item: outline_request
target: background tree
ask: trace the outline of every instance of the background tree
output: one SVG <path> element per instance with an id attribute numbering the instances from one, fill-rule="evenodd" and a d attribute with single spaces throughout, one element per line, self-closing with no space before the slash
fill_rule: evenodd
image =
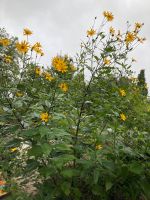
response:
<path id="1" fill-rule="evenodd" d="M 148 92 L 147 85 L 145 79 L 145 71 L 143 68 L 138 75 L 138 85 L 141 91 L 141 94 L 145 96 L 147 96 Z"/>

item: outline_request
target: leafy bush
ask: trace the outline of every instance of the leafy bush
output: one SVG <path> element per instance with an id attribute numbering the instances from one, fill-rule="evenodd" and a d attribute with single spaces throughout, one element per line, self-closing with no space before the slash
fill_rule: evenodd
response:
<path id="1" fill-rule="evenodd" d="M 109 32 L 104 33 L 104 26 L 113 20 L 114 16 L 109 12 L 103 12 L 104 18 L 97 32 L 95 29 L 95 23 L 87 32 L 87 41 L 81 43 L 81 50 L 74 59 L 67 56 L 58 55 L 53 58 L 51 66 L 46 67 L 40 66 L 40 59 L 44 54 L 40 43 L 33 44 L 29 44 L 29 36 L 33 33 L 28 29 L 24 29 L 25 41 L 19 42 L 17 38 L 10 38 L 2 29 L 0 35 L 0 90 L 1 94 L 0 101 L 0 121 L 1 137 L 0 148 L 1 156 L 0 169 L 3 177 L 6 181 L 8 185 L 8 191 L 12 191 L 11 199 L 26 199 L 47 200 L 51 199 L 62 200 L 77 200 L 81 199 L 98 200 L 105 200 L 109 199 L 126 200 L 148 199 L 150 194 L 149 175 L 149 128 L 150 116 L 149 103 L 145 96 L 142 95 L 138 86 L 136 78 L 132 77 L 131 65 L 134 60 L 130 61 L 128 55 L 137 45 L 146 39 L 139 37 L 142 24 L 136 23 L 133 29 L 128 23 L 128 30 L 124 33 L 115 30 L 113 27 L 109 27 Z M 19 188 L 27 192 L 27 183 L 32 184 L 28 196 L 26 197 L 19 193 Z M 32 194 L 32 185 L 36 187 L 36 191 L 34 195 Z"/>

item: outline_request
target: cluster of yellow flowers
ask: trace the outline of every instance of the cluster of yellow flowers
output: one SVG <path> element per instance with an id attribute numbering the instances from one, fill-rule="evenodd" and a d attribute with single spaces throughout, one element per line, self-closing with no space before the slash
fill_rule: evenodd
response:
<path id="1" fill-rule="evenodd" d="M 45 55 L 44 54 L 42 49 L 42 45 L 38 42 L 36 42 L 33 46 L 29 44 L 28 40 L 28 36 L 32 35 L 33 34 L 32 31 L 27 28 L 26 27 L 23 31 L 23 35 L 27 36 L 27 40 L 21 41 L 20 43 L 18 42 L 16 43 L 16 47 L 19 53 L 26 54 L 29 50 L 30 48 L 30 50 L 35 52 L 37 54 L 41 56 Z"/>
<path id="2" fill-rule="evenodd" d="M 52 61 L 52 65 L 56 70 L 57 71 L 63 73 L 67 72 L 68 71 L 68 67 L 66 61 L 65 62 L 64 58 L 57 56 L 53 58 Z"/>
<path id="3" fill-rule="evenodd" d="M 103 14 L 103 15 L 107 22 L 113 21 L 114 17 L 112 13 L 108 11 L 104 11 Z M 92 27 L 91 29 L 87 30 L 87 36 L 91 37 L 95 35 L 96 33 L 96 29 L 95 31 Z"/>
<path id="4" fill-rule="evenodd" d="M 46 80 L 50 81 L 54 80 L 54 76 L 53 78 L 52 75 L 48 72 L 47 71 L 43 72 L 42 72 L 40 67 L 35 67 L 35 74 L 38 76 L 43 75 L 44 76 Z"/>
<path id="5" fill-rule="evenodd" d="M 6 46 L 10 45 L 10 40 L 6 38 L 0 38 L 0 45 L 5 46 L 3 47 L 8 47 Z"/>

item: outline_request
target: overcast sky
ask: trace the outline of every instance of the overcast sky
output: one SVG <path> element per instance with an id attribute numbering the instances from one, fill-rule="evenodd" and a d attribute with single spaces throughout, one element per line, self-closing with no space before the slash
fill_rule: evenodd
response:
<path id="1" fill-rule="evenodd" d="M 0 0 L 0 27 L 6 28 L 7 32 L 22 39 L 22 30 L 25 26 L 29 28 L 35 33 L 32 37 L 32 41 L 40 41 L 44 48 L 45 55 L 42 60 L 42 63 L 46 63 L 49 65 L 52 57 L 58 53 L 62 53 L 63 54 L 67 53 L 72 56 L 76 54 L 79 49 L 81 41 L 85 39 L 86 35 L 86 30 L 92 25 L 94 17 L 97 16 L 99 21 L 102 19 L 102 13 L 105 9 L 114 13 L 115 19 L 112 24 L 115 27 L 125 30 L 126 25 L 126 21 L 130 21 L 132 23 L 137 22 L 144 22 L 144 26 L 143 28 L 142 35 L 146 37 L 146 42 L 135 50 L 133 57 L 135 57 L 137 61 L 133 67 L 135 74 L 139 73 L 140 69 L 145 69 L 146 73 L 146 80 L 150 89 L 150 0 Z"/>

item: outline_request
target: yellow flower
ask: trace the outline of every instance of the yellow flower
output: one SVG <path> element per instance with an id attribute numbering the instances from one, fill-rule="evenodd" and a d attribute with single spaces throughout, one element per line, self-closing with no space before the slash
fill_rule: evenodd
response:
<path id="1" fill-rule="evenodd" d="M 17 151 L 19 149 L 16 147 L 12 148 L 11 147 L 10 151 L 13 152 Z"/>
<path id="2" fill-rule="evenodd" d="M 115 33 L 115 29 L 112 27 L 110 27 L 109 31 L 112 36 L 114 36 Z"/>
<path id="3" fill-rule="evenodd" d="M 120 95 L 122 96 L 126 96 L 126 94 L 125 90 L 121 89 L 119 89 Z"/>
<path id="4" fill-rule="evenodd" d="M 16 45 L 16 47 L 18 51 L 18 52 L 23 53 L 27 53 L 29 49 L 29 43 L 26 41 L 22 41 L 20 44 L 19 41 Z"/>
<path id="5" fill-rule="evenodd" d="M 129 32 L 126 34 L 125 40 L 127 45 L 130 43 L 132 43 L 136 38 L 135 33 Z"/>
<path id="6" fill-rule="evenodd" d="M 35 70 L 36 75 L 40 76 L 41 72 L 41 69 L 38 67 L 36 67 Z"/>
<path id="7" fill-rule="evenodd" d="M 124 121 L 128 118 L 124 115 L 126 114 L 121 113 L 120 115 L 120 119 L 123 121 Z"/>
<path id="8" fill-rule="evenodd" d="M 12 56 L 4 55 L 4 62 L 9 63 L 13 62 L 12 61 Z"/>
<path id="9" fill-rule="evenodd" d="M 105 65 L 109 65 L 111 61 L 107 58 L 103 58 L 105 59 L 103 60 Z"/>
<path id="10" fill-rule="evenodd" d="M 111 12 L 105 11 L 104 10 L 103 14 L 107 21 L 112 21 L 114 18 L 113 14 Z"/>
<path id="11" fill-rule="evenodd" d="M 50 73 L 46 72 L 44 72 L 45 78 L 47 80 L 52 81 L 54 79 L 51 75 Z"/>
<path id="12" fill-rule="evenodd" d="M 16 96 L 18 97 L 22 97 L 23 95 L 23 93 L 21 92 L 16 92 Z"/>
<path id="13" fill-rule="evenodd" d="M 102 145 L 98 144 L 99 145 L 96 145 L 95 149 L 98 150 L 102 149 L 103 148 Z"/>
<path id="14" fill-rule="evenodd" d="M 37 48 L 42 48 L 42 45 L 38 42 L 37 42 L 32 46 L 31 50 L 33 50 Z"/>
<path id="15" fill-rule="evenodd" d="M 6 38 L 2 38 L 4 39 L 0 39 L 0 44 L 3 46 L 8 46 L 10 44 L 10 40 Z"/>
<path id="16" fill-rule="evenodd" d="M 33 34 L 31 30 L 27 28 L 26 27 L 23 31 L 23 35 L 24 35 L 28 36 Z"/>
<path id="17" fill-rule="evenodd" d="M 68 85 L 65 83 L 61 83 L 59 86 L 62 91 L 67 92 L 68 90 Z"/>
<path id="18" fill-rule="evenodd" d="M 88 36 L 92 36 L 96 34 L 96 31 L 95 30 L 91 28 L 90 30 L 87 30 L 87 34 Z"/>
<path id="19" fill-rule="evenodd" d="M 33 50 L 38 54 L 43 55 L 43 52 L 41 48 L 37 47 L 33 47 L 32 50 Z"/>
<path id="20" fill-rule="evenodd" d="M 67 72 L 68 68 L 66 63 L 63 58 L 57 56 L 52 59 L 52 64 L 55 69 L 60 72 L 63 73 Z"/>
<path id="21" fill-rule="evenodd" d="M 47 112 L 45 113 L 41 113 L 40 117 L 41 121 L 48 122 L 49 118 L 49 116 Z"/>

